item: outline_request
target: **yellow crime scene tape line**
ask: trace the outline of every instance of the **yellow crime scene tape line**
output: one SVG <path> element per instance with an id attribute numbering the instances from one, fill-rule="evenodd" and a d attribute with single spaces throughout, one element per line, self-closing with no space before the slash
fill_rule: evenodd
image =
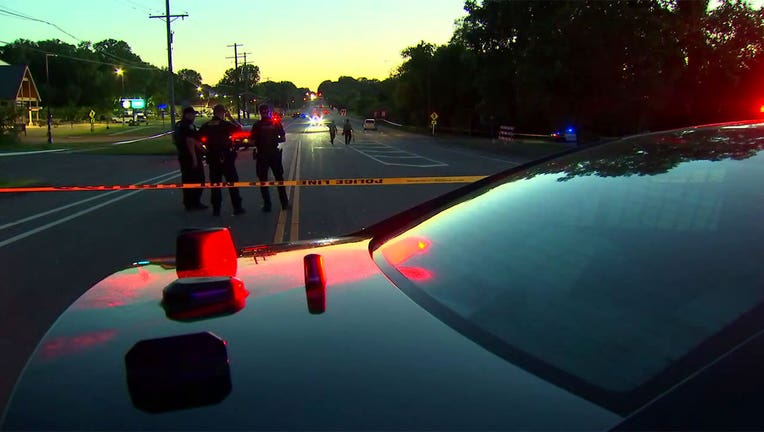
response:
<path id="1" fill-rule="evenodd" d="M 68 186 L 9 187 L 0 189 L 0 193 L 39 192 L 93 191 L 138 190 L 192 189 L 197 188 L 222 188 L 235 187 L 244 188 L 270 186 L 307 187 L 336 186 L 368 186 L 391 185 L 434 184 L 463 183 L 471 183 L 487 177 L 485 176 L 444 176 L 442 177 L 411 177 L 389 178 L 352 178 L 270 181 L 207 183 L 178 183 L 156 184 L 120 185 Z"/>

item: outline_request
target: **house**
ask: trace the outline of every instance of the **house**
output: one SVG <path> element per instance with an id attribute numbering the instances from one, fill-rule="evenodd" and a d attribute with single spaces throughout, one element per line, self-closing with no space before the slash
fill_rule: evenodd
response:
<path id="1" fill-rule="evenodd" d="M 26 65 L 14 65 L 0 64 L 0 110 L 5 110 L 11 107 L 15 107 L 17 112 L 23 117 L 19 120 L 29 124 L 39 122 L 40 103 L 41 101 L 40 94 L 29 69 Z"/>

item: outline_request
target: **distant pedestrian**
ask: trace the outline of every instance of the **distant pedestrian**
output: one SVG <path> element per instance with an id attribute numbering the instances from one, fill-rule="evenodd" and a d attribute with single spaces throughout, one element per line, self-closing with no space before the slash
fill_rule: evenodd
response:
<path id="1" fill-rule="evenodd" d="M 349 119 L 345 119 L 345 122 L 343 126 L 343 131 L 342 133 L 345 139 L 345 145 L 348 145 L 352 139 L 352 130 L 353 132 L 352 126 Z"/>
<path id="2" fill-rule="evenodd" d="M 191 107 L 184 108 L 181 120 L 176 123 L 173 136 L 173 140 L 178 152 L 178 158 L 180 166 L 182 183 L 205 183 L 205 178 L 202 160 L 202 145 L 198 138 L 198 131 L 194 123 L 197 112 Z M 182 190 L 184 208 L 188 211 L 200 210 L 209 208 L 200 201 L 204 189 L 199 188 L 189 189 Z"/>
<path id="3" fill-rule="evenodd" d="M 268 181 L 268 174 L 271 170 L 276 181 L 283 181 L 284 168 L 283 169 L 281 144 L 286 141 L 285 131 L 281 123 L 273 119 L 268 105 L 262 104 L 258 109 L 261 119 L 254 123 L 251 132 L 251 140 L 254 146 L 253 157 L 256 161 L 256 173 L 260 181 Z M 262 211 L 267 212 L 271 211 L 271 199 L 268 187 L 260 187 L 263 200 Z M 278 193 L 282 209 L 286 211 L 290 208 L 285 186 L 278 186 Z"/>
<path id="4" fill-rule="evenodd" d="M 329 127 L 330 140 L 332 145 L 334 145 L 334 142 L 337 132 L 338 129 L 334 120 L 331 120 L 328 127 Z"/>
<path id="5" fill-rule="evenodd" d="M 237 154 L 231 138 L 232 133 L 242 130 L 241 125 L 237 123 L 223 105 L 218 104 L 213 109 L 213 118 L 202 126 L 199 130 L 199 134 L 205 142 L 207 149 L 207 161 L 209 168 L 210 183 L 221 183 L 224 178 L 226 182 L 238 182 L 239 179 L 235 164 Z M 228 187 L 234 215 L 244 214 L 245 210 L 242 206 L 242 200 L 237 187 Z M 213 216 L 220 216 L 222 200 L 222 193 L 220 188 L 211 188 L 211 202 L 213 209 Z"/>

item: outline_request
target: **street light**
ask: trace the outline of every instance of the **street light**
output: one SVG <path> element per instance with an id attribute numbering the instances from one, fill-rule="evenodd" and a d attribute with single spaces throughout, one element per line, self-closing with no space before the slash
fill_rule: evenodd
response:
<path id="1" fill-rule="evenodd" d="M 122 99 L 124 99 L 124 70 L 121 68 L 116 68 L 115 70 L 115 74 L 121 77 L 122 91 Z M 124 109 L 123 107 L 121 116 L 123 127 L 125 123 L 124 116 Z"/>
<path id="2" fill-rule="evenodd" d="M 50 111 L 50 99 L 47 104 L 47 143 L 52 145 L 52 138 L 51 127 L 52 119 Z M 49 70 L 48 63 L 48 58 L 58 56 L 55 54 L 50 54 L 46 53 L 45 56 L 46 83 L 48 88 L 48 92 L 50 92 Z M 50 98 L 50 94 L 48 94 L 49 100 Z"/>

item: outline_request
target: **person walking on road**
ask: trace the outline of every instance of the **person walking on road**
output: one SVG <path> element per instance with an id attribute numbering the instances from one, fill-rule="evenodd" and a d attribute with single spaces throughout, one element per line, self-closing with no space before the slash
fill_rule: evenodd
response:
<path id="1" fill-rule="evenodd" d="M 283 181 L 284 168 L 283 169 L 281 144 L 286 141 L 285 131 L 281 123 L 272 118 L 270 109 L 267 104 L 261 104 L 258 109 L 261 119 L 255 122 L 251 130 L 251 140 L 254 146 L 253 157 L 256 161 L 256 173 L 260 181 L 268 181 L 268 172 L 272 171 L 276 181 Z M 267 212 L 271 211 L 271 200 L 268 186 L 264 186 L 260 188 L 263 201 L 262 211 Z M 278 192 L 282 210 L 290 209 L 286 188 L 278 185 Z"/>
<path id="2" fill-rule="evenodd" d="M 345 145 L 348 145 L 352 139 L 352 130 L 353 132 L 352 126 L 349 119 L 346 119 L 344 124 L 343 127 L 343 131 L 342 133 L 345 139 Z"/>
<path id="3" fill-rule="evenodd" d="M 238 182 L 239 179 L 235 164 L 237 154 L 231 138 L 232 133 L 242 130 L 241 125 L 237 123 L 223 105 L 219 104 L 213 108 L 213 118 L 202 126 L 199 130 L 202 141 L 206 143 L 208 151 L 209 179 L 211 183 L 221 183 L 225 177 L 225 182 Z M 242 200 L 237 187 L 228 187 L 234 215 L 244 214 L 245 210 L 242 206 Z M 222 193 L 220 188 L 211 188 L 211 202 L 213 209 L 213 216 L 220 216 L 222 200 Z"/>
<path id="4" fill-rule="evenodd" d="M 184 108 L 181 120 L 176 123 L 173 135 L 173 141 L 178 151 L 178 158 L 180 166 L 182 183 L 205 183 L 205 175 L 202 160 L 202 146 L 198 136 L 198 131 L 194 123 L 197 112 L 190 106 Z M 183 189 L 182 192 L 184 206 L 187 211 L 202 210 L 209 207 L 201 203 L 201 197 L 203 192 L 203 188 Z"/>
<path id="5" fill-rule="evenodd" d="M 331 120 L 328 127 L 329 127 L 330 140 L 332 145 L 334 145 L 334 141 L 338 130 L 336 124 L 333 119 Z"/>

